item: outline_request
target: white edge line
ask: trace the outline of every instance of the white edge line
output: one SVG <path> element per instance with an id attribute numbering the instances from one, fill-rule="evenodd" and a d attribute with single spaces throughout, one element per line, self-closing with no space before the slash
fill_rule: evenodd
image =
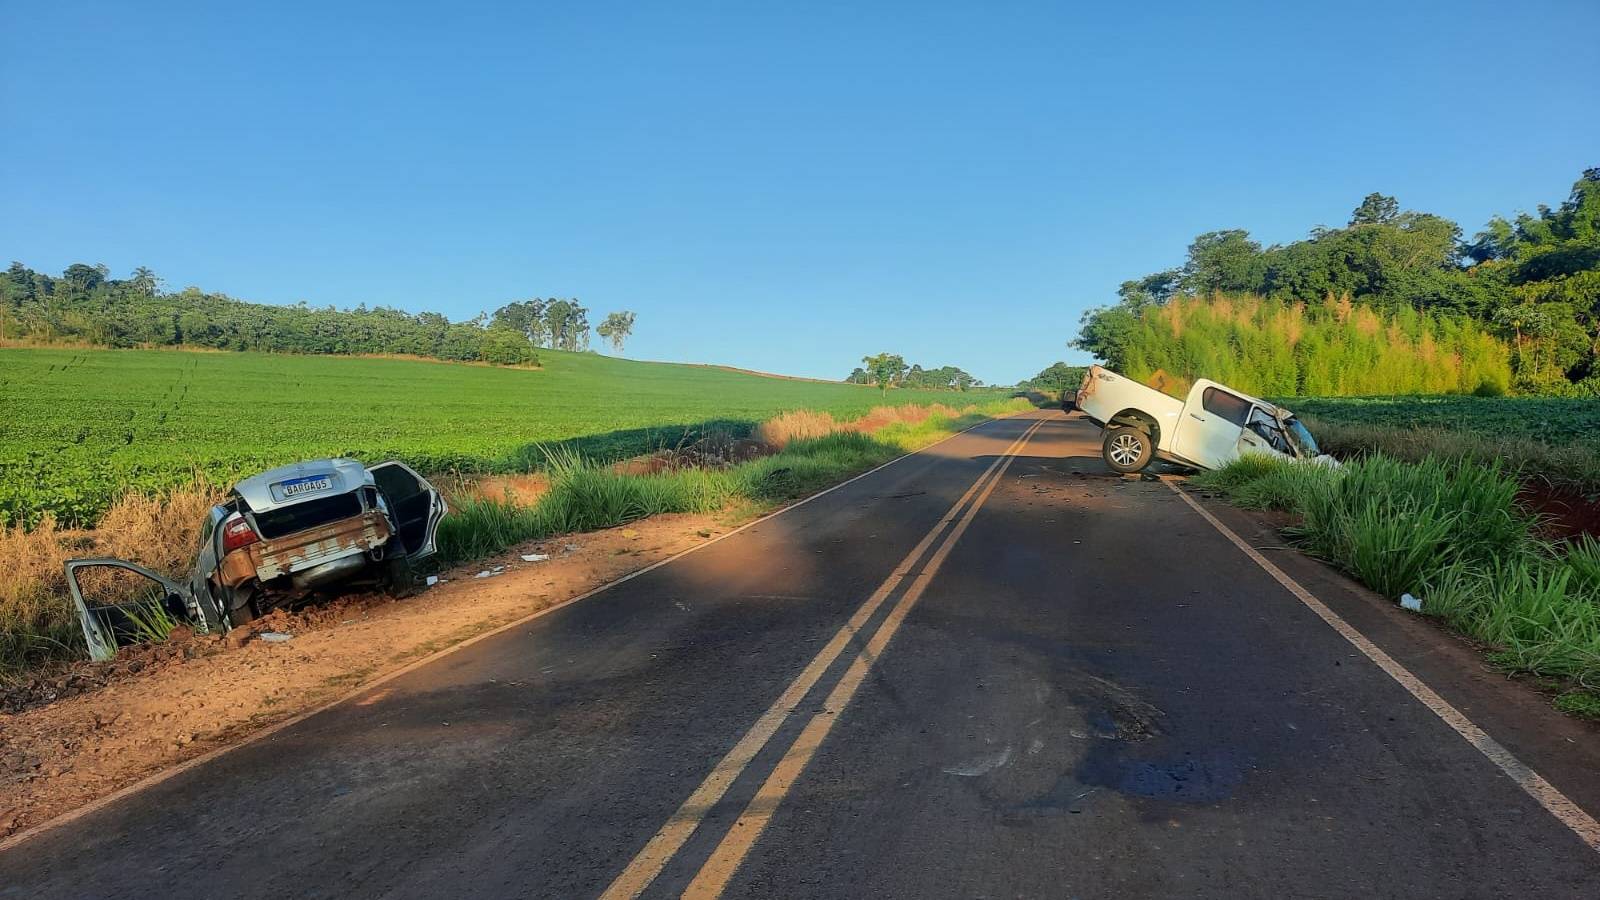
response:
<path id="1" fill-rule="evenodd" d="M 477 643 L 589 598 L 799 507 L 908 458 L 918 455 L 993 422 L 1008 420 L 1035 410 L 1027 410 L 985 420 L 918 449 L 910 451 L 720 535 L 595 587 L 583 593 L 466 639 L 378 677 L 330 701 L 254 732 L 242 739 L 157 771 L 109 794 L 0 840 L 0 853 L 9 850 L 26 842 L 240 748 L 253 744 L 368 692 L 375 688 Z"/>
<path id="2" fill-rule="evenodd" d="M 1170 480 L 1162 479 L 1167 486 L 1259 566 L 1455 731 L 1593 850 L 1600 851 L 1600 823 L 1537 772 L 1520 760 L 1420 679 L 1265 557 Z"/>

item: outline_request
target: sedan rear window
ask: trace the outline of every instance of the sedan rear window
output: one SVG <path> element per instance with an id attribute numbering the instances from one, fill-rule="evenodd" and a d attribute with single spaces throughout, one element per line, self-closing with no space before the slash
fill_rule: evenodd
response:
<path id="1" fill-rule="evenodd" d="M 255 513 L 255 521 L 258 531 L 264 539 L 273 539 L 362 514 L 362 505 L 357 493 L 352 492 L 330 496 L 322 497 L 265 512 Z"/>

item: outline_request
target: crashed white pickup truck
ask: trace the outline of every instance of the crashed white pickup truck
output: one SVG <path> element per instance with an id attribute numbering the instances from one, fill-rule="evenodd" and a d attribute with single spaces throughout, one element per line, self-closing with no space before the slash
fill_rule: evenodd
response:
<path id="1" fill-rule="evenodd" d="M 1200 469 L 1220 468 L 1245 453 L 1262 453 L 1292 459 L 1333 461 L 1321 454 L 1313 437 L 1290 411 L 1205 378 L 1194 383 L 1186 400 L 1180 400 L 1097 365 L 1090 367 L 1077 394 L 1076 407 L 1104 430 L 1102 456 L 1109 467 L 1120 473 L 1137 473 L 1157 458 Z"/>

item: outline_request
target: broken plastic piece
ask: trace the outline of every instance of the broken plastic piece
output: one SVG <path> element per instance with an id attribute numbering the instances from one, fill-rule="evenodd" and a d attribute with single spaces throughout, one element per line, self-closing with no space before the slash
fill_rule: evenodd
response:
<path id="1" fill-rule="evenodd" d="M 549 554 L 532 553 L 534 554 L 522 554 L 521 559 L 526 562 L 539 562 L 551 559 Z"/>
<path id="2" fill-rule="evenodd" d="M 1416 597 L 1409 593 L 1403 593 L 1399 601 L 1401 607 L 1407 610 L 1420 613 L 1422 610 L 1422 602 L 1420 598 Z"/>
<path id="3" fill-rule="evenodd" d="M 425 577 L 425 585 L 430 587 L 440 582 L 440 579 L 437 575 L 430 575 Z"/>
<path id="4" fill-rule="evenodd" d="M 268 642 L 285 642 L 292 638 L 291 634 L 280 632 L 269 631 L 259 633 L 258 637 L 261 641 Z"/>

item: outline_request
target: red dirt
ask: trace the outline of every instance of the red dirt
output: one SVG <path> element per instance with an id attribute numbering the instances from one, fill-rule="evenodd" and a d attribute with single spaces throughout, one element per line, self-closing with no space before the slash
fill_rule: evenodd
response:
<path id="1" fill-rule="evenodd" d="M 1593 499 L 1573 490 L 1553 487 L 1540 481 L 1527 481 L 1518 493 L 1517 500 L 1526 509 L 1539 515 L 1543 521 L 1542 530 L 1547 537 L 1558 540 L 1570 539 L 1585 534 L 1600 538 L 1600 504 Z"/>

